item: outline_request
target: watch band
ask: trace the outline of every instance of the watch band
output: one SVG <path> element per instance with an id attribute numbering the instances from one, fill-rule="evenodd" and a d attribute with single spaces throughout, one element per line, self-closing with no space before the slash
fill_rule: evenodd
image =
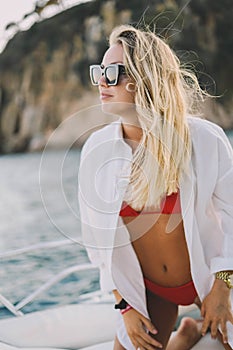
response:
<path id="1" fill-rule="evenodd" d="M 216 279 L 224 280 L 228 280 L 227 279 L 231 273 L 227 271 L 219 271 L 221 272 L 217 272 L 215 275 Z"/>
<path id="2" fill-rule="evenodd" d="M 123 310 L 126 309 L 129 304 L 124 300 L 126 299 L 121 299 L 121 301 L 117 304 L 115 304 L 114 308 L 117 309 Z"/>
<path id="3" fill-rule="evenodd" d="M 223 280 L 229 289 L 232 289 L 233 287 L 232 277 L 233 275 L 232 271 L 220 271 L 215 274 L 216 279 Z"/>

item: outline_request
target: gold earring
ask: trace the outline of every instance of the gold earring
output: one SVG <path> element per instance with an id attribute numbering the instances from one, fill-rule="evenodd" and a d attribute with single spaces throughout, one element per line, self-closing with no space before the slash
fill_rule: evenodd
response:
<path id="1" fill-rule="evenodd" d="M 136 92 L 136 85 L 133 83 L 127 83 L 126 88 L 127 91 L 130 92 Z M 129 87 L 132 86 L 132 88 Z"/>

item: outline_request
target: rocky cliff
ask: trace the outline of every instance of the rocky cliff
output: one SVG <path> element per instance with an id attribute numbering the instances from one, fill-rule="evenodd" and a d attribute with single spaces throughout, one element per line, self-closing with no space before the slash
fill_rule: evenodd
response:
<path id="1" fill-rule="evenodd" d="M 98 123 L 107 123 L 108 119 L 102 115 L 98 106 L 99 102 L 96 90 L 89 85 L 88 64 L 100 62 L 107 45 L 107 38 L 113 27 L 118 24 L 128 23 L 140 25 L 148 24 L 166 39 L 183 60 L 195 66 L 200 80 L 211 92 L 219 96 L 215 102 L 211 101 L 204 108 L 206 118 L 216 122 L 225 128 L 233 128 L 233 86 L 231 60 L 233 48 L 233 28 L 231 0 L 193 0 L 189 2 L 181 0 L 152 0 L 148 1 L 132 0 L 127 1 L 115 0 L 97 0 L 78 5 L 51 18 L 36 23 L 27 31 L 17 33 L 0 56 L 0 152 L 4 153 L 42 149 L 50 136 L 50 146 L 81 145 L 87 134 L 85 130 L 95 128 Z"/>

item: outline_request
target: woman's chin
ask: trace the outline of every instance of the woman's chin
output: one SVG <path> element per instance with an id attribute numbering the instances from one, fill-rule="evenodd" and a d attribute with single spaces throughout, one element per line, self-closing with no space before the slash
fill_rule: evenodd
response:
<path id="1" fill-rule="evenodd" d="M 110 103 L 105 102 L 103 103 L 102 103 L 101 107 L 103 112 L 109 114 L 116 114 L 118 115 L 121 111 L 122 113 L 122 108 L 121 108 L 119 103 L 112 103 L 114 102 Z"/>
<path id="2" fill-rule="evenodd" d="M 117 115 L 120 117 L 124 116 L 125 115 L 131 115 L 132 111 L 132 106 L 135 113 L 135 105 L 130 103 L 122 102 L 102 102 L 101 108 L 104 113 Z"/>

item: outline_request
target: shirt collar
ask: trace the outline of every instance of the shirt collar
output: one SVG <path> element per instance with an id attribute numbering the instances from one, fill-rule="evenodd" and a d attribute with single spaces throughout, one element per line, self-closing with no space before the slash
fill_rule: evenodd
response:
<path id="1" fill-rule="evenodd" d="M 118 120 L 113 123 L 115 127 L 114 134 L 114 139 L 122 144 L 123 144 L 123 146 L 130 154 L 132 157 L 132 150 L 130 146 L 125 142 L 123 135 L 122 123 L 122 119 L 120 117 Z"/>

